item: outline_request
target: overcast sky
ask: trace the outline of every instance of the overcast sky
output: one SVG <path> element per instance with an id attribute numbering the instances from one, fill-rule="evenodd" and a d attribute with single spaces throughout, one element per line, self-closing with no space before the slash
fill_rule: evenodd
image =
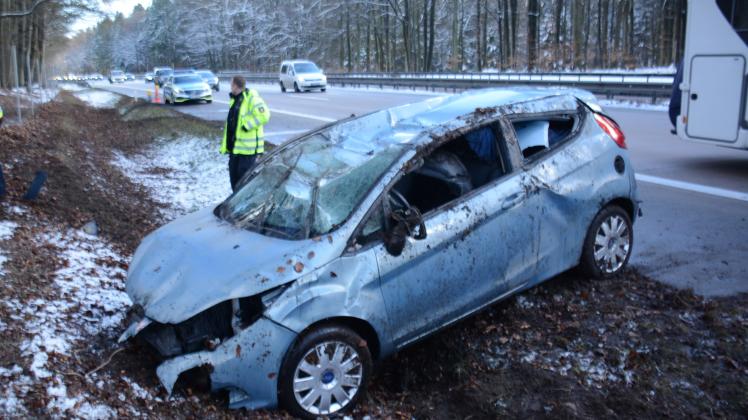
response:
<path id="1" fill-rule="evenodd" d="M 151 0 L 115 0 L 107 1 L 99 0 L 99 10 L 111 16 L 119 12 L 123 13 L 125 16 L 129 16 L 136 5 L 140 4 L 147 8 L 151 4 Z M 78 31 L 87 29 L 96 25 L 103 17 L 95 15 L 86 15 L 74 23 L 71 28 L 71 35 Z"/>

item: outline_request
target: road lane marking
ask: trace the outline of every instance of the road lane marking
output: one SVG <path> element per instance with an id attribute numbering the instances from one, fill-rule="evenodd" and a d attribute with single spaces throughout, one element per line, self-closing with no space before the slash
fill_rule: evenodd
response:
<path id="1" fill-rule="evenodd" d="M 748 202 L 748 193 L 730 190 L 693 183 L 668 179 L 644 174 L 636 174 L 637 181 L 655 184 L 705 194 Z"/>
<path id="2" fill-rule="evenodd" d="M 303 94 L 301 94 L 297 96 L 294 96 L 294 98 L 309 100 L 325 101 L 329 101 L 330 100 L 326 98 L 322 98 L 307 96 L 303 96 Z"/>
<path id="3" fill-rule="evenodd" d="M 323 117 L 315 115 L 301 113 L 284 110 L 271 107 L 271 112 L 293 116 L 310 119 L 326 122 L 334 122 L 339 120 L 334 118 Z M 213 102 L 224 104 L 230 104 L 226 101 L 215 100 L 215 98 Z"/>
<path id="4" fill-rule="evenodd" d="M 271 107 L 271 111 L 277 113 L 293 116 L 310 119 L 326 122 L 335 122 L 339 120 L 335 118 L 322 117 L 314 115 L 294 112 L 290 111 L 275 109 Z"/>

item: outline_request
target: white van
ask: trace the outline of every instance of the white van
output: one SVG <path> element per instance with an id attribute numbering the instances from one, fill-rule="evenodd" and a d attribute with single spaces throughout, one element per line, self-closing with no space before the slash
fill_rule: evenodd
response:
<path id="1" fill-rule="evenodd" d="M 318 89 L 322 92 L 326 91 L 327 80 L 321 69 L 318 68 L 315 63 L 307 60 L 292 60 L 288 61 L 283 61 L 280 68 L 279 77 L 279 81 L 282 93 L 288 89 L 292 89 L 296 92 L 307 91 L 314 89 Z"/>

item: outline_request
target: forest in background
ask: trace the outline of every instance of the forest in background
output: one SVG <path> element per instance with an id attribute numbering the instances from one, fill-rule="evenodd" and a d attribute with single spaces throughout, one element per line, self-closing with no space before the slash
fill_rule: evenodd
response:
<path id="1" fill-rule="evenodd" d="M 67 50 L 69 41 L 66 35 L 69 27 L 81 14 L 96 12 L 96 0 L 0 0 L 0 87 L 15 86 L 16 74 L 21 87 L 47 79 L 45 75 L 49 69 L 49 58 L 57 56 Z"/>
<path id="2" fill-rule="evenodd" d="M 97 26 L 69 37 L 69 25 L 83 13 L 97 10 L 98 0 L 0 0 L 0 87 L 11 87 L 17 69 L 21 85 L 27 85 L 57 74 L 102 72 L 115 68 L 138 73 L 160 65 L 275 72 L 282 59 L 309 58 L 329 72 L 393 72 L 513 70 L 520 71 L 554 71 L 669 66 L 683 54 L 687 0 L 253 0 L 154 0 L 148 8 L 136 6 L 130 16 L 118 15 L 104 19 Z M 12 50 L 16 50 L 16 69 L 12 68 Z"/>
<path id="3" fill-rule="evenodd" d="M 291 0 L 154 0 L 150 8 L 137 7 L 129 18 L 119 15 L 76 37 L 60 65 L 82 71 L 106 71 L 114 67 L 129 71 L 144 71 L 158 65 L 186 66 L 257 71 L 276 71 L 281 59 L 307 58 L 315 61 L 327 71 L 482 71 L 486 69 L 539 71 L 664 66 L 672 64 L 682 55 L 685 29 L 686 0 Z"/>

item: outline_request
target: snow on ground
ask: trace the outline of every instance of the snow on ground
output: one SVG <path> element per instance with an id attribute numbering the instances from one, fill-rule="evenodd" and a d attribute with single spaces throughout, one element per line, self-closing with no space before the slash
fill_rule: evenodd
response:
<path id="1" fill-rule="evenodd" d="M 0 241 L 5 241 L 11 238 L 14 232 L 18 225 L 11 221 L 7 221 L 3 220 L 5 221 L 0 221 Z M 7 256 L 4 251 L 5 250 L 0 246 L 0 277 L 4 276 L 4 272 L 3 267 L 7 260 Z M 0 320 L 0 329 L 2 329 L 3 325 Z"/>
<path id="2" fill-rule="evenodd" d="M 54 99 L 60 89 L 52 88 L 41 89 L 38 85 L 34 85 L 31 90 L 30 94 L 25 87 L 15 88 L 10 90 L 0 91 L 0 95 L 12 96 L 14 97 L 18 96 L 23 101 L 29 102 L 30 101 L 36 104 L 42 104 Z"/>
<path id="3" fill-rule="evenodd" d="M 167 215 L 172 217 L 192 212 L 220 202 L 231 194 L 231 190 L 227 173 L 227 157 L 218 153 L 218 145 L 203 137 L 184 137 L 174 140 L 159 139 L 143 153 L 127 157 L 121 153 L 115 153 L 114 163 L 135 182 L 147 186 L 156 200 L 168 206 Z"/>
<path id="4" fill-rule="evenodd" d="M 565 376 L 574 375 L 580 378 L 588 386 L 593 386 L 600 389 L 612 383 L 620 383 L 626 385 L 631 385 L 633 378 L 633 371 L 626 368 L 626 361 L 632 351 L 628 350 L 619 351 L 616 365 L 605 358 L 590 351 L 582 352 L 570 351 L 559 348 L 548 350 L 539 351 L 531 350 L 522 356 L 519 361 Z M 636 351 L 636 355 L 647 353 L 646 349 Z M 574 348 L 576 343 L 572 342 L 569 347 Z"/>
<path id="5" fill-rule="evenodd" d="M 611 100 L 603 99 L 598 101 L 603 107 L 612 108 L 617 108 L 636 109 L 650 111 L 668 111 L 669 101 L 661 101 L 653 105 L 650 101 L 640 102 L 629 100 Z"/>
<path id="6" fill-rule="evenodd" d="M 113 108 L 121 98 L 121 96 L 112 92 L 100 90 L 89 89 L 89 90 L 78 91 L 73 93 L 77 98 L 85 102 L 92 107 L 101 108 Z"/>
<path id="7" fill-rule="evenodd" d="M 73 92 L 89 89 L 88 87 L 76 83 L 70 82 L 66 82 L 68 83 L 59 83 L 58 86 L 59 89 L 68 91 Z"/>
<path id="8" fill-rule="evenodd" d="M 10 368 L 0 369 L 0 416 L 5 413 L 15 416 L 23 415 L 25 409 L 20 402 L 31 389 L 32 384 L 41 381 L 45 384 L 48 397 L 47 411 L 54 417 L 111 418 L 117 413 L 107 406 L 88 403 L 90 396 L 68 392 L 63 378 L 70 372 L 55 372 L 49 359 L 76 357 L 72 350 L 77 343 L 103 333 L 115 337 L 115 329 L 121 322 L 131 302 L 124 290 L 126 259 L 117 253 L 102 239 L 74 230 L 59 232 L 48 230 L 38 236 L 38 241 L 59 249 L 60 269 L 55 273 L 54 282 L 54 296 L 38 297 L 26 303 L 13 299 L 2 302 L 10 309 L 12 321 L 23 323 L 28 338 L 20 344 L 20 353 L 32 360 L 26 370 L 17 365 Z M 95 380 L 96 376 L 92 375 L 88 380 Z"/>
<path id="9" fill-rule="evenodd" d="M 633 69 L 617 68 L 598 68 L 579 70 L 566 69 L 551 71 L 534 71 L 537 73 L 595 73 L 622 74 L 660 74 L 671 75 L 676 72 L 676 68 L 673 64 L 669 66 L 653 67 L 642 67 Z M 515 70 L 500 70 L 496 68 L 488 68 L 483 69 L 483 73 L 522 73 L 527 71 Z"/>

